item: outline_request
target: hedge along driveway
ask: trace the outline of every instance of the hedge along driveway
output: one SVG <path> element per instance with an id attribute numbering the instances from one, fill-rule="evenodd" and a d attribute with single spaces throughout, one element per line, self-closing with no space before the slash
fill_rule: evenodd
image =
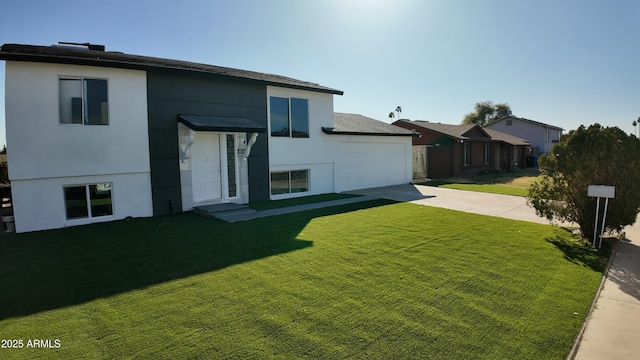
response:
<path id="1" fill-rule="evenodd" d="M 231 224 L 189 214 L 134 220 L 0 238 L 3 251 L 0 260 L 2 299 L 0 327 L 5 338 L 61 339 L 60 349 L 0 349 L 3 358 L 95 357 L 176 358 L 451 358 L 564 358 L 569 351 L 599 283 L 607 256 L 574 243 L 570 233 L 560 228 L 415 205 L 376 201 Z"/>

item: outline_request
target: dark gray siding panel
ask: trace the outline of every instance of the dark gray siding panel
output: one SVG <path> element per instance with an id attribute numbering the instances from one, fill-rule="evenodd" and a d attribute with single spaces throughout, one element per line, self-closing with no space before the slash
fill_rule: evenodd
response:
<path id="1" fill-rule="evenodd" d="M 268 133 L 260 134 L 252 148 L 250 156 L 248 159 L 249 181 L 249 192 L 250 202 L 266 201 L 270 199 L 269 178 L 268 138 Z"/>
<path id="2" fill-rule="evenodd" d="M 150 137 L 150 153 L 155 154 L 154 159 L 173 159 L 179 152 L 177 141 L 177 133 L 171 129 L 161 129 L 153 128 L 149 129 Z"/>
<path id="3" fill-rule="evenodd" d="M 266 86 L 244 81 L 221 80 L 210 76 L 176 71 L 149 71 L 147 76 L 148 86 L 149 137 L 151 166 L 151 172 L 154 215 L 161 215 L 169 213 L 169 204 L 173 200 L 173 211 L 182 211 L 181 204 L 177 123 L 177 114 L 213 116 L 244 117 L 267 127 L 267 103 Z M 265 134 L 261 134 L 253 148 L 249 160 L 249 185 L 250 201 L 269 200 L 268 142 Z"/>
<path id="4" fill-rule="evenodd" d="M 151 179 L 152 187 L 153 207 L 154 215 L 163 215 L 172 212 L 178 212 L 182 211 L 182 207 L 179 168 L 175 159 L 151 159 Z M 169 204 L 173 201 L 173 205 Z"/>

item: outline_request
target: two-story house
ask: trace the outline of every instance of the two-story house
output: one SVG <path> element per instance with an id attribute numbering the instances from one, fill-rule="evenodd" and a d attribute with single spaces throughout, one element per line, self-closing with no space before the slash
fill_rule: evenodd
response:
<path id="1" fill-rule="evenodd" d="M 559 141 L 563 129 L 559 127 L 524 118 L 509 115 L 490 122 L 483 127 L 498 131 L 528 140 L 530 143 L 533 151 L 532 156 L 536 157 L 544 153 L 548 153 L 554 144 Z"/>
<path id="2" fill-rule="evenodd" d="M 282 76 L 181 61 L 111 52 L 99 45 L 62 43 L 50 46 L 6 44 L 0 48 L 0 60 L 6 60 L 6 126 L 8 167 L 16 229 L 20 232 L 54 228 L 134 217 L 152 216 L 191 210 L 196 206 L 222 202 L 241 203 L 351 190 L 364 187 L 407 183 L 411 181 L 411 131 L 379 133 L 368 131 L 353 133 L 322 131 L 334 128 L 333 96 L 344 94 L 339 90 Z M 376 158 L 382 148 L 385 156 Z"/>

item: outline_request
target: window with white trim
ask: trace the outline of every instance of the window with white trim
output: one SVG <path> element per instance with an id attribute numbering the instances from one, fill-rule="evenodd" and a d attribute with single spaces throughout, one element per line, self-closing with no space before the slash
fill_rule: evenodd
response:
<path id="1" fill-rule="evenodd" d="M 546 128 L 546 142 L 558 142 L 558 141 L 560 137 L 560 131 L 548 128 Z"/>
<path id="2" fill-rule="evenodd" d="M 87 218 L 92 218 L 113 215 L 112 183 L 96 183 L 98 184 L 75 185 L 63 187 L 65 204 L 66 216 L 68 220 Z"/>
<path id="3" fill-rule="evenodd" d="M 83 78 L 59 78 L 59 96 L 60 124 L 99 125 L 109 125 L 108 106 L 108 85 L 107 80 L 103 79 Z"/>
<path id="4" fill-rule="evenodd" d="M 271 195 L 291 194 L 294 193 L 307 192 L 309 189 L 309 170 L 293 170 L 291 171 L 284 171 L 272 172 L 270 177 L 271 179 Z"/>
<path id="5" fill-rule="evenodd" d="M 309 110 L 308 99 L 278 97 L 272 96 L 270 99 L 270 114 L 271 136 L 278 137 L 305 138 L 309 138 Z"/>

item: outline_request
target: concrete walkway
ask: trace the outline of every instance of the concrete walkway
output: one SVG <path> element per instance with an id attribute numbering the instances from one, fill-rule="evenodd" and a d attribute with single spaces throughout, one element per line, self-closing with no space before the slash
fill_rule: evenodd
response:
<path id="1" fill-rule="evenodd" d="M 344 205 L 378 199 L 381 197 L 363 196 L 346 198 L 321 202 L 311 203 L 286 207 L 263 210 L 258 211 L 251 209 L 246 206 L 234 204 L 226 204 L 203 206 L 197 207 L 195 211 L 217 218 L 217 219 L 232 223 L 240 221 L 244 221 L 267 217 L 323 208 Z"/>
<path id="2" fill-rule="evenodd" d="M 584 330 L 568 358 L 580 360 L 640 359 L 640 342 L 637 338 L 640 334 L 640 223 L 635 225 L 625 228 L 626 240 L 621 241 L 615 248 L 611 261 L 611 265 L 607 273 L 593 310 L 587 319 Z M 547 220 L 536 216 L 535 210 L 526 205 L 526 198 L 414 185 L 401 185 L 355 191 L 354 193 L 468 212 L 545 224 L 550 224 Z"/>

